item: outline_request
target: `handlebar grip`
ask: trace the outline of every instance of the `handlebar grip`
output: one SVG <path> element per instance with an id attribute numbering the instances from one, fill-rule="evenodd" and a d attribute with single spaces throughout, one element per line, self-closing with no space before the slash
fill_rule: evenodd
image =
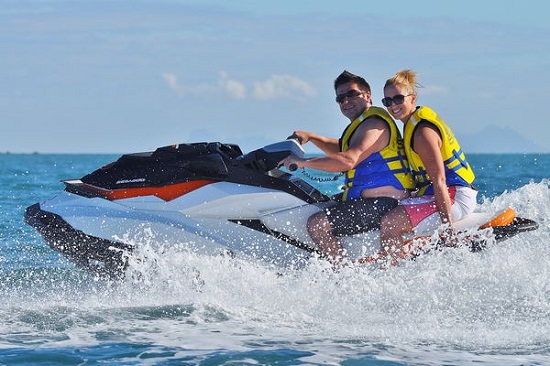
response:
<path id="1" fill-rule="evenodd" d="M 289 165 L 289 170 L 292 171 L 296 171 L 298 168 L 297 164 L 293 163 Z"/>
<path id="2" fill-rule="evenodd" d="M 302 142 L 301 138 L 300 138 L 294 133 L 286 138 L 288 139 L 286 140 L 293 139 L 297 141 L 298 141 L 298 143 L 302 144 Z"/>

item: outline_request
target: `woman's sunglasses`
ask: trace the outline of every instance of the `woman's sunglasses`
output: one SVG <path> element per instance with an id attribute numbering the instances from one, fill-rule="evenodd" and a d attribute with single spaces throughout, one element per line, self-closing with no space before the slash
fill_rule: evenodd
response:
<path id="1" fill-rule="evenodd" d="M 388 107 L 392 105 L 394 103 L 397 105 L 403 104 L 405 99 L 405 97 L 412 95 L 413 94 L 404 95 L 400 94 L 398 94 L 393 97 L 386 97 L 381 100 L 383 105 L 386 107 Z"/>

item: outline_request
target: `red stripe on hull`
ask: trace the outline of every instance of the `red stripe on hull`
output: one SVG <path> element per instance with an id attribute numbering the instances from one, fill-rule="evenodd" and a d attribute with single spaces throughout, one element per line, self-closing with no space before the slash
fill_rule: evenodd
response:
<path id="1" fill-rule="evenodd" d="M 87 189 L 97 192 L 101 196 L 112 201 L 121 199 L 145 196 L 155 196 L 167 201 L 172 200 L 197 189 L 215 182 L 211 180 L 196 180 L 192 181 L 163 186 L 151 187 L 144 187 L 128 188 L 109 190 L 100 188 L 92 185 L 84 184 Z"/>

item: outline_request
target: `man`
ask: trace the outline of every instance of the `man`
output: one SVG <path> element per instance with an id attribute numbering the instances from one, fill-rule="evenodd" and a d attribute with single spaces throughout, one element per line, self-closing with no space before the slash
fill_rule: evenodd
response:
<path id="1" fill-rule="evenodd" d="M 364 78 L 344 70 L 334 81 L 337 102 L 343 115 L 350 120 L 340 139 L 325 137 L 312 132 L 296 131 L 292 135 L 303 144 L 311 142 L 325 153 L 325 156 L 307 159 L 291 156 L 280 162 L 288 168 L 294 163 L 298 168 L 305 167 L 330 172 L 345 172 L 345 186 L 342 198 L 329 207 L 311 216 L 307 224 L 308 233 L 325 256 L 335 265 L 345 259 L 345 251 L 338 240 L 339 236 L 350 235 L 379 228 L 381 217 L 399 204 L 398 200 L 409 196 L 409 190 L 413 189 L 414 185 L 402 145 L 401 135 L 394 121 L 385 109 L 372 106 L 371 91 L 370 86 Z"/>

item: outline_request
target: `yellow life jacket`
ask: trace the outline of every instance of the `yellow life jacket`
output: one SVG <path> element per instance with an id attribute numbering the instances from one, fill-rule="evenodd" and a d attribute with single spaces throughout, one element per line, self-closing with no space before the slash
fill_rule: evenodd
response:
<path id="1" fill-rule="evenodd" d="M 344 152 L 348 149 L 352 135 L 356 131 L 360 124 L 368 118 L 374 116 L 381 118 L 386 122 L 390 130 L 390 137 L 388 145 L 380 151 L 372 154 L 361 162 L 353 169 L 346 172 L 343 200 L 357 198 L 361 197 L 361 193 L 364 189 L 385 186 L 392 186 L 400 190 L 412 190 L 415 186 L 409 167 L 403 145 L 401 134 L 394 121 L 385 109 L 378 107 L 370 107 L 346 127 L 340 139 L 340 151 Z"/>
<path id="2" fill-rule="evenodd" d="M 412 148 L 412 139 L 417 125 L 422 121 L 430 123 L 438 129 L 441 135 L 442 140 L 441 153 L 445 168 L 446 182 L 447 186 L 470 186 L 475 178 L 474 172 L 466 159 L 466 157 L 453 133 L 446 123 L 433 110 L 426 106 L 419 107 L 404 126 L 404 139 L 405 151 L 415 179 L 418 191 L 417 195 L 433 194 L 432 182 L 426 171 L 425 165 L 421 158 Z"/>

